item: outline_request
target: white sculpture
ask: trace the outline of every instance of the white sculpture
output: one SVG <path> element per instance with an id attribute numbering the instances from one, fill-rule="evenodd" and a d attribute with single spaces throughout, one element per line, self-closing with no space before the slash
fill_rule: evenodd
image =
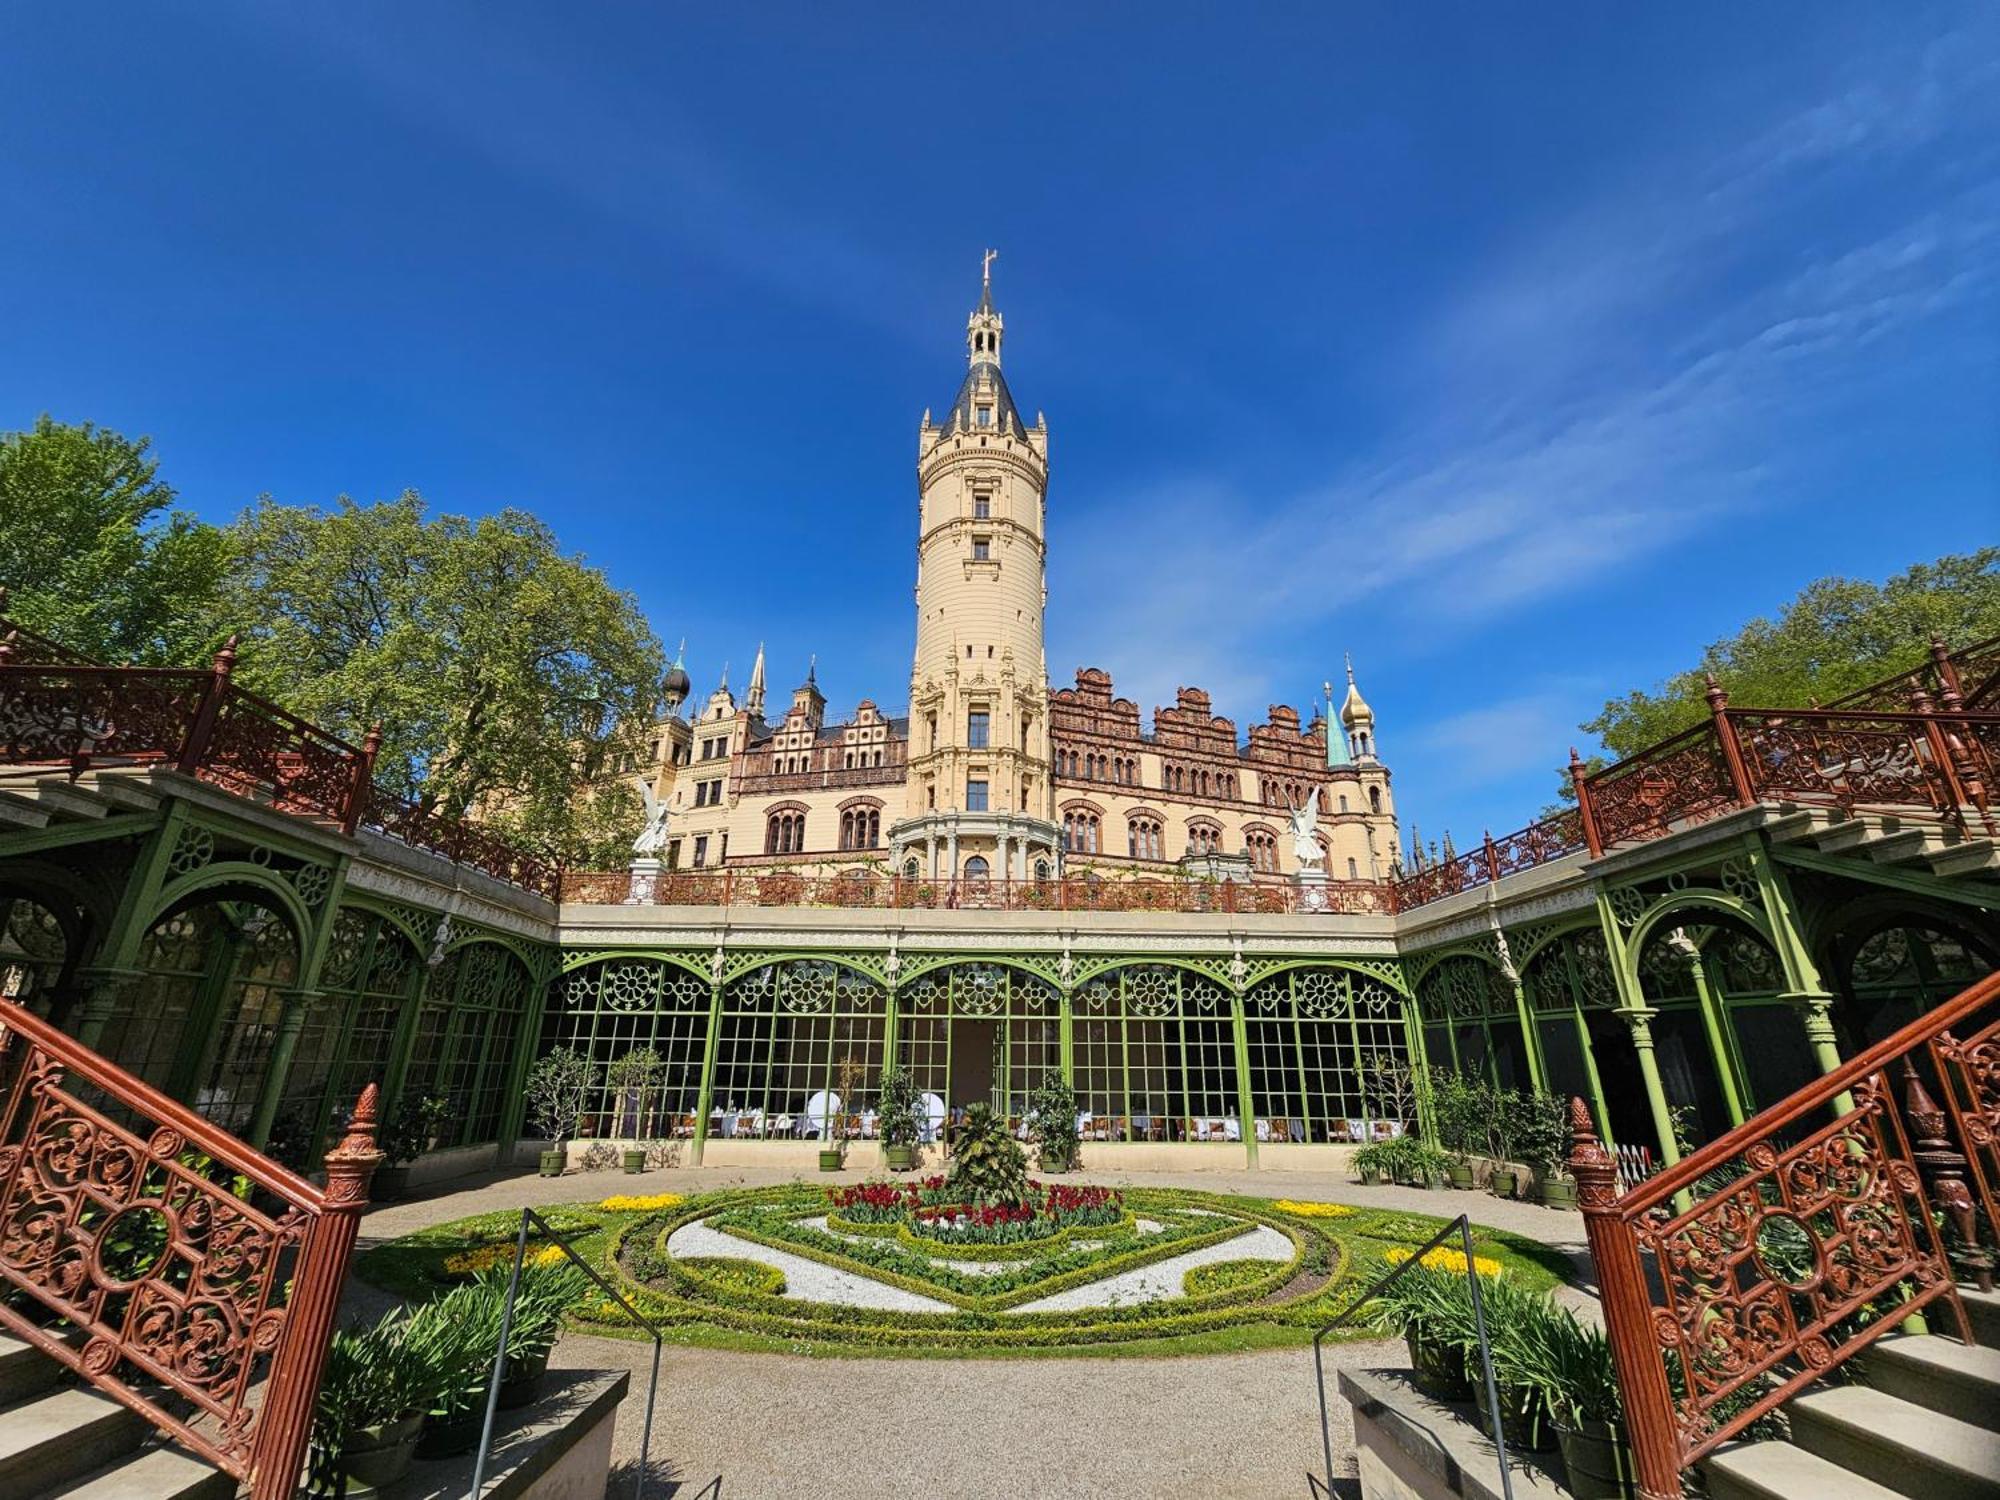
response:
<path id="1" fill-rule="evenodd" d="M 658 796 L 649 780 L 639 777 L 636 782 L 643 798 L 646 812 L 646 823 L 632 845 L 632 854 L 638 858 L 656 859 L 666 847 L 668 834 L 669 806 Z"/>
<path id="2" fill-rule="evenodd" d="M 1317 841 L 1317 787 L 1308 789 L 1301 803 L 1291 810 L 1290 821 L 1294 856 L 1303 874 L 1319 871 L 1324 861 L 1324 852 Z"/>

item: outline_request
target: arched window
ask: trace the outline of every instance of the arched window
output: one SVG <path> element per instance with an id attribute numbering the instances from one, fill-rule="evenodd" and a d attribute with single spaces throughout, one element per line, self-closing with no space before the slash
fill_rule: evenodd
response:
<path id="1" fill-rule="evenodd" d="M 1338 796 L 1338 811 L 1343 814 L 1349 812 L 1348 797 L 1343 793 Z"/>
<path id="2" fill-rule="evenodd" d="M 1188 852 L 1197 855 L 1220 854 L 1222 846 L 1222 831 L 1218 825 L 1204 822 L 1197 822 L 1188 824 Z"/>
<path id="3" fill-rule="evenodd" d="M 1278 868 L 1276 839 L 1273 834 L 1265 830 L 1253 829 L 1245 833 L 1245 848 L 1254 870 L 1266 873 L 1276 873 Z"/>
<path id="4" fill-rule="evenodd" d="M 1381 794 L 1379 786 L 1371 786 L 1368 793 L 1371 813 L 1381 813 Z"/>
<path id="5" fill-rule="evenodd" d="M 1047 859 L 1036 859 L 1034 866 L 1034 877 L 1037 882 L 1045 882 L 1051 878 L 1051 865 Z"/>
<path id="6" fill-rule="evenodd" d="M 982 882 L 988 878 L 990 867 L 988 861 L 982 856 L 974 855 L 967 860 L 964 867 L 965 879 Z"/>
<path id="7" fill-rule="evenodd" d="M 1130 856 L 1136 859 L 1159 860 L 1164 858 L 1164 841 L 1160 824 L 1152 819 L 1140 817 L 1128 821 L 1128 848 Z"/>
<path id="8" fill-rule="evenodd" d="M 1352 856 L 1347 859 L 1347 878 L 1351 880 L 1359 879 L 1357 862 Z"/>
<path id="9" fill-rule="evenodd" d="M 766 854 L 787 854 L 801 852 L 804 848 L 805 816 L 803 811 L 795 809 L 780 809 L 772 812 L 767 819 Z"/>
<path id="10" fill-rule="evenodd" d="M 907 859 L 903 868 L 903 878 L 914 882 L 920 878 L 921 871 L 920 862 L 914 857 Z"/>

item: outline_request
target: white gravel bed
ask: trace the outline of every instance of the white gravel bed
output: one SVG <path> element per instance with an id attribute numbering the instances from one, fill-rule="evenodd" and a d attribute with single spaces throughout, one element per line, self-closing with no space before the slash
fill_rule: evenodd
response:
<path id="1" fill-rule="evenodd" d="M 698 1220 L 675 1231 L 666 1244 L 667 1253 L 677 1257 L 724 1256 L 754 1260 L 778 1268 L 786 1278 L 785 1298 L 893 1311 L 918 1312 L 953 1312 L 951 1304 L 831 1267 L 811 1259 L 730 1236 Z"/>
<path id="2" fill-rule="evenodd" d="M 1074 1310 L 1094 1307 L 1129 1305 L 1183 1296 L 1183 1276 L 1192 1267 L 1215 1262 L 1250 1259 L 1284 1262 L 1291 1258 L 1294 1246 L 1287 1236 L 1266 1226 L 1258 1225 L 1251 1232 L 1231 1239 L 1016 1306 L 1008 1311 L 1019 1313 Z"/>

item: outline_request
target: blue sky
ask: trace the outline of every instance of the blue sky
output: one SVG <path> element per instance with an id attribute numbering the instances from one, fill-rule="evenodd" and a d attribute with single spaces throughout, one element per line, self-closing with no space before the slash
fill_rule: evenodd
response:
<path id="1" fill-rule="evenodd" d="M 49 413 L 151 435 L 186 504 L 222 520 L 263 491 L 294 503 L 419 491 L 454 512 L 524 505 L 633 592 L 705 691 L 727 658 L 739 683 L 760 637 L 786 689 L 814 651 L 834 711 L 905 698 L 912 625 L 915 425 L 956 390 L 981 247 L 993 244 L 1012 389 L 1052 424 L 1050 671 L 1099 664 L 1147 711 L 1189 682 L 1246 725 L 1274 701 L 1302 702 L 1353 651 L 1405 812 L 1429 833 L 1513 829 L 1546 801 L 1577 722 L 1827 572 L 1874 577 L 2000 537 L 2000 10 L 1984 5 L 834 7 L 140 4 L 17 7 L 1 57 L 0 427 Z"/>

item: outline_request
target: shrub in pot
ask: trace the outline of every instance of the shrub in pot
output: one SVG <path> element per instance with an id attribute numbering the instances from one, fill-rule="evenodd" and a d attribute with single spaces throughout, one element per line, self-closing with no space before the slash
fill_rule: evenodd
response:
<path id="1" fill-rule="evenodd" d="M 537 1060 L 527 1076 L 525 1093 L 531 1118 L 540 1134 L 552 1144 L 540 1154 L 540 1173 L 544 1176 L 560 1176 L 566 1159 L 565 1142 L 574 1137 L 594 1080 L 594 1070 L 588 1059 L 573 1048 L 558 1047 Z"/>
<path id="2" fill-rule="evenodd" d="M 430 1401 L 416 1451 L 420 1459 L 450 1458 L 470 1450 L 478 1439 L 492 1363 L 499 1345 L 503 1308 L 504 1280 L 497 1295 L 489 1279 L 481 1278 L 418 1306 L 410 1313 L 404 1339 L 419 1355 L 430 1373 Z"/>
<path id="3" fill-rule="evenodd" d="M 1536 1190 L 1544 1203 L 1553 1207 L 1573 1207 L 1576 1200 L 1574 1182 L 1568 1175 L 1567 1164 L 1571 1143 L 1568 1109 L 1561 1097 L 1541 1091 L 1521 1095 L 1517 1127 L 1514 1133 L 1514 1148 L 1533 1171 Z"/>
<path id="4" fill-rule="evenodd" d="M 1519 1173 L 1514 1166 L 1503 1164 L 1496 1164 L 1489 1177 L 1489 1190 L 1497 1197 L 1510 1198 L 1517 1194 Z"/>
<path id="5" fill-rule="evenodd" d="M 1467 1377 L 1466 1349 L 1477 1344 L 1463 1272 L 1449 1271 L 1421 1263 L 1410 1267 L 1378 1296 L 1374 1322 L 1385 1331 L 1402 1335 L 1408 1348 L 1414 1380 L 1419 1389 L 1439 1400 L 1464 1401 L 1472 1399 L 1471 1383 Z"/>
<path id="6" fill-rule="evenodd" d="M 1558 1321 L 1565 1315 L 1546 1294 L 1528 1291 L 1510 1278 L 1498 1275 L 1482 1282 L 1482 1312 L 1486 1323 L 1496 1391 L 1500 1405 L 1499 1427 L 1510 1449 L 1543 1453 L 1556 1447 L 1557 1437 L 1547 1378 L 1554 1359 L 1550 1353 Z M 1479 1418 L 1490 1434 L 1493 1424 L 1484 1378 L 1475 1353 L 1469 1357 Z"/>
<path id="7" fill-rule="evenodd" d="M 648 1044 L 628 1049 L 606 1069 L 605 1082 L 614 1103 L 613 1120 L 607 1134 L 623 1135 L 631 1141 L 640 1158 L 640 1167 L 630 1166 L 632 1151 L 628 1149 L 626 1171 L 643 1170 L 644 1149 L 639 1140 L 648 1133 L 649 1108 L 664 1071 L 664 1060 L 656 1049 Z"/>
<path id="8" fill-rule="evenodd" d="M 1544 1391 L 1556 1424 L 1557 1440 L 1567 1474 L 1567 1487 L 1576 1500 L 1636 1500 L 1638 1492 L 1623 1416 L 1619 1385 L 1608 1341 L 1602 1329 L 1582 1323 L 1566 1310 L 1558 1310 L 1546 1330 Z"/>
<path id="9" fill-rule="evenodd" d="M 1038 1168 L 1045 1173 L 1061 1173 L 1075 1170 L 1081 1167 L 1077 1096 L 1070 1083 L 1057 1072 L 1051 1071 L 1032 1097 L 1030 1105 L 1030 1134 L 1036 1145 Z"/>
<path id="10" fill-rule="evenodd" d="M 979 1204 L 1020 1202 L 1028 1195 L 1025 1152 L 1006 1127 L 1006 1122 L 983 1103 L 971 1106 L 952 1137 L 946 1188 L 964 1202 Z"/>
<path id="11" fill-rule="evenodd" d="M 925 1122 L 921 1097 L 913 1076 L 905 1069 L 889 1068 L 882 1073 L 878 1095 L 878 1111 L 886 1164 L 891 1171 L 913 1170 Z"/>
<path id="12" fill-rule="evenodd" d="M 329 1344 L 314 1408 L 310 1469 L 312 1491 L 338 1494 L 361 1489 L 380 1489 L 403 1477 L 413 1460 L 432 1395 L 433 1376 L 421 1353 L 406 1338 L 407 1318 L 396 1310 L 368 1328 L 335 1331 Z"/>
<path id="13" fill-rule="evenodd" d="M 561 1332 L 563 1313 L 581 1299 L 589 1285 L 587 1277 L 558 1247 L 546 1246 L 523 1261 L 517 1287 L 498 1405 L 507 1410 L 529 1404 L 539 1393 L 546 1374 L 550 1353 Z M 503 1304 L 513 1264 L 509 1258 L 481 1274 L 489 1295 Z"/>
<path id="14" fill-rule="evenodd" d="M 1398 1155 L 1393 1149 L 1395 1143 L 1390 1141 L 1376 1141 L 1363 1145 L 1353 1153 L 1352 1162 L 1363 1184 L 1374 1185 L 1393 1175 Z"/>

